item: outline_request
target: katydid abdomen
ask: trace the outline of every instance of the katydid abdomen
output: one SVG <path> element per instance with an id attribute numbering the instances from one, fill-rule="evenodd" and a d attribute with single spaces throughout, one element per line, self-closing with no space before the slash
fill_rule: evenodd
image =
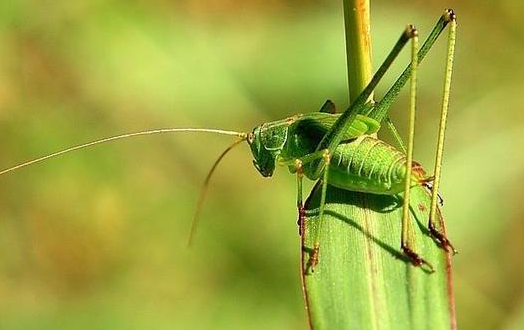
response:
<path id="1" fill-rule="evenodd" d="M 328 184 L 346 190 L 377 194 L 393 195 L 405 191 L 405 185 L 407 157 L 404 153 L 383 141 L 368 135 L 364 135 L 357 138 L 344 141 L 336 148 L 331 156 L 331 160 L 328 171 Z M 308 131 L 304 132 L 301 122 L 290 130 L 292 130 L 288 137 L 287 142 L 280 155 L 283 159 L 304 159 L 306 155 L 314 153 L 317 145 L 323 134 L 322 129 L 313 129 L 308 125 Z M 427 181 L 424 170 L 414 161 L 411 173 L 411 186 L 417 185 Z M 315 168 L 304 162 L 303 169 L 304 175 L 312 180 L 320 179 L 315 174 Z M 291 173 L 296 171 L 294 165 L 289 167 Z"/>
<path id="2" fill-rule="evenodd" d="M 370 136 L 366 136 L 350 142 L 340 144 L 336 149 L 331 158 L 331 163 L 329 167 L 328 184 L 342 189 L 377 194 L 396 194 L 403 191 L 406 177 L 406 155 L 388 144 Z M 417 185 L 425 180 L 425 174 L 421 167 L 414 163 L 413 169 L 411 175 L 411 179 L 412 185 Z M 305 167 L 309 170 L 305 171 L 306 177 L 310 175 L 309 167 Z"/>

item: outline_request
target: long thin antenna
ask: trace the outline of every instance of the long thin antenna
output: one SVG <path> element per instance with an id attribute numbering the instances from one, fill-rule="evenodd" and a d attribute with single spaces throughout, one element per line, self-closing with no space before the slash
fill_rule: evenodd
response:
<path id="1" fill-rule="evenodd" d="M 196 207 L 194 215 L 191 226 L 191 228 L 187 243 L 188 247 L 191 246 L 193 240 L 195 235 L 198 224 L 198 222 L 202 208 L 208 189 L 210 180 L 212 176 L 218 165 L 228 152 L 238 145 L 246 139 L 245 137 L 241 137 L 222 152 L 213 165 L 209 171 L 201 187 L 199 198 Z"/>
<path id="2" fill-rule="evenodd" d="M 225 135 L 236 136 L 242 139 L 241 141 L 246 139 L 247 133 L 223 130 L 216 129 L 194 128 L 163 128 L 159 129 L 155 129 L 123 134 L 105 138 L 72 147 L 40 157 L 0 171 L 0 176 L 5 174 L 39 162 L 81 149 L 87 148 L 96 145 L 127 138 L 139 136 L 165 133 L 186 132 L 203 132 L 220 134 Z"/>

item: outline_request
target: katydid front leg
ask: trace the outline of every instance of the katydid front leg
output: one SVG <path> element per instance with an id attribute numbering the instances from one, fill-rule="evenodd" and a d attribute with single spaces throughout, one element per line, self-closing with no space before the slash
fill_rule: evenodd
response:
<path id="1" fill-rule="evenodd" d="M 299 222 L 299 234 L 302 235 L 305 233 L 301 230 L 304 228 L 305 212 L 303 205 L 302 192 L 303 164 L 307 164 L 321 158 L 326 165 L 325 165 L 321 183 L 321 198 L 319 208 L 319 229 L 317 232 L 313 249 L 310 255 L 306 272 L 310 269 L 312 273 L 314 272 L 319 260 L 319 251 L 323 217 L 325 209 L 325 203 L 327 191 L 328 176 L 329 172 L 330 156 L 327 149 L 315 152 L 293 160 L 287 160 L 281 159 L 279 163 L 285 166 L 294 165 L 297 177 L 297 202 L 299 217 L 298 224 Z"/>

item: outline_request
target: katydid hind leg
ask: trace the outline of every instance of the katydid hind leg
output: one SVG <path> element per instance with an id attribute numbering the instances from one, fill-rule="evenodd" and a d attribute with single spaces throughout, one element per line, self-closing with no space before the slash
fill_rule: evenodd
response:
<path id="1" fill-rule="evenodd" d="M 438 209 L 439 197 L 439 190 L 441 175 L 445 134 L 448 110 L 449 106 L 449 99 L 453 66 L 454 51 L 456 36 L 456 17 L 453 15 L 449 30 L 445 74 L 442 100 L 441 113 L 438 136 L 437 149 L 435 157 L 434 174 L 434 178 L 431 191 L 431 203 L 428 227 L 432 235 L 446 251 L 457 252 L 451 243 L 446 237 L 442 218 Z M 440 220 L 443 224 L 438 224 Z"/>
<path id="2" fill-rule="evenodd" d="M 386 117 L 388 110 L 404 86 L 410 78 L 410 76 L 413 63 L 410 63 L 405 69 L 379 102 L 375 106 L 368 116 L 380 122 Z M 456 15 L 452 9 L 446 9 L 443 15 L 439 19 L 426 39 L 418 52 L 417 64 L 420 64 L 424 58 L 431 49 L 436 41 L 439 37 L 444 29 L 452 22 L 456 26 Z"/>
<path id="3" fill-rule="evenodd" d="M 458 252 L 450 241 L 447 237 L 444 232 L 445 224 L 440 210 L 437 206 L 435 215 L 437 219 L 433 218 L 433 220 L 428 222 L 428 228 L 432 236 L 444 250 L 449 251 L 456 255 Z"/>
<path id="4" fill-rule="evenodd" d="M 413 154 L 415 127 L 416 101 L 416 94 L 418 63 L 418 33 L 415 27 L 410 25 L 407 29 L 411 35 L 412 45 L 412 58 L 410 90 L 409 123 L 409 128 L 408 141 L 406 153 L 406 169 L 403 204 L 401 239 L 401 249 L 413 265 L 418 266 L 426 265 L 432 273 L 435 269 L 426 261 L 415 252 L 415 233 L 412 227 L 412 222 L 410 216 L 410 205 L 411 183 L 412 174 Z"/>
<path id="5" fill-rule="evenodd" d="M 358 114 L 368 115 L 365 105 L 370 97 L 375 88 L 381 80 L 401 51 L 408 42 L 411 37 L 408 30 L 403 32 L 386 58 L 374 75 L 371 80 L 359 96 L 353 101 L 348 109 L 344 111 L 322 139 L 317 147 L 317 151 L 328 149 L 331 156 L 344 137 L 344 134 L 354 121 Z M 323 160 L 321 159 L 311 163 L 310 165 L 314 171 L 314 177 L 320 177 L 324 164 Z"/>

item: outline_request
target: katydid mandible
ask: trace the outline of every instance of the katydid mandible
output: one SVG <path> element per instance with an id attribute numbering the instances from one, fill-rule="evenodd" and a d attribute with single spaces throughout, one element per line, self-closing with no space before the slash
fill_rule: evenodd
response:
<path id="1" fill-rule="evenodd" d="M 336 114 L 334 103 L 328 100 L 318 112 L 299 114 L 282 120 L 266 123 L 256 127 L 249 133 L 215 129 L 193 128 L 166 128 L 123 134 L 98 140 L 59 151 L 0 171 L 0 175 L 55 157 L 77 150 L 112 141 L 137 136 L 165 133 L 188 132 L 203 132 L 233 136 L 237 138 L 217 159 L 205 179 L 191 228 L 190 241 L 193 236 L 194 230 L 211 176 L 222 158 L 234 147 L 246 140 L 252 152 L 254 165 L 263 177 L 271 177 L 277 164 L 288 167 L 297 177 L 297 200 L 300 234 L 304 234 L 305 216 L 302 198 L 302 181 L 304 176 L 319 183 L 322 189 L 318 220 L 321 228 L 328 184 L 342 189 L 367 193 L 393 195 L 403 193 L 403 207 L 401 249 L 414 266 L 426 266 L 433 272 L 432 265 L 416 253 L 409 212 L 410 188 L 422 184 L 431 191 L 431 203 L 428 227 L 434 239 L 447 251 L 456 252 L 447 237 L 437 230 L 438 194 L 441 171 L 445 128 L 448 107 L 456 31 L 456 18 L 452 9 L 447 9 L 440 18 L 420 49 L 418 49 L 418 31 L 410 24 L 402 34 L 385 60 L 364 90 L 342 114 Z M 448 24 L 449 29 L 443 98 L 435 164 L 434 176 L 428 176 L 420 165 L 413 161 L 413 150 L 417 72 L 418 66 Z M 407 148 L 403 143 L 395 127 L 387 115 L 387 111 L 408 80 L 410 81 L 409 133 Z M 379 102 L 368 99 L 394 60 L 411 39 L 411 63 Z M 382 121 L 386 123 L 399 144 L 400 151 L 371 135 L 380 129 Z M 320 247 L 319 234 L 309 257 L 309 265 L 312 272 L 319 261 Z"/>

